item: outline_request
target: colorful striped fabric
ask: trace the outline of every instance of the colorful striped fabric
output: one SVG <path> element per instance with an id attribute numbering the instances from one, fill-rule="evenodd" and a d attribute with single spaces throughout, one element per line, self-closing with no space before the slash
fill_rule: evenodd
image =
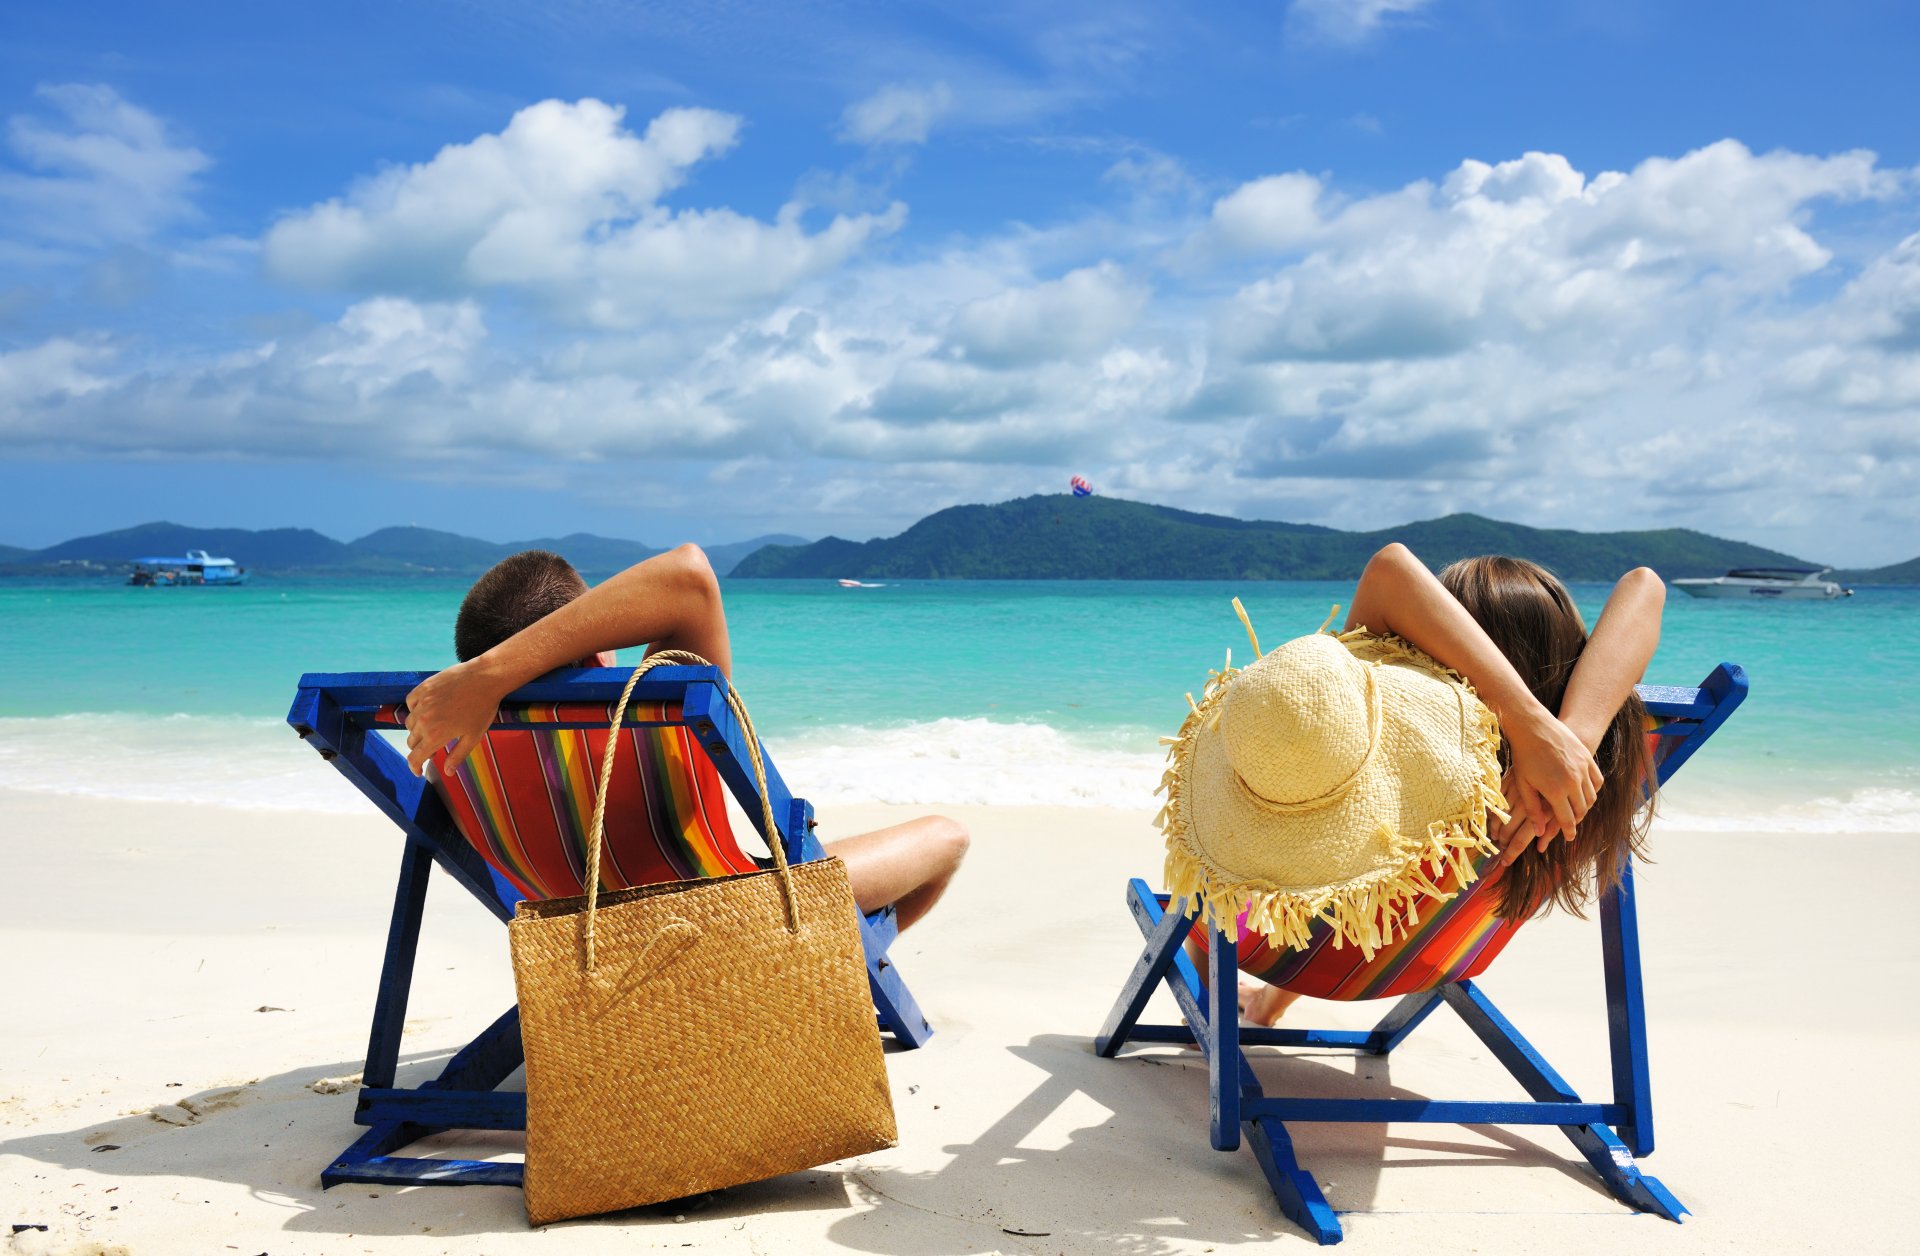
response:
<path id="1" fill-rule="evenodd" d="M 1424 894 L 1414 897 L 1403 917 L 1404 933 L 1367 960 L 1357 946 L 1342 946 L 1336 932 L 1324 922 L 1316 923 L 1305 949 L 1274 948 L 1265 937 L 1242 928 L 1237 957 L 1240 971 L 1295 993 L 1328 999 L 1353 1000 L 1397 997 L 1480 975 L 1499 955 L 1525 920 L 1507 921 L 1499 917 L 1498 869 L 1491 875 L 1481 875 L 1448 901 Z M 1678 739 L 1659 734 L 1666 722 L 1649 718 L 1648 740 L 1656 768 Z M 1208 946 L 1208 929 L 1198 920 L 1189 937 L 1203 953 Z M 1493 857 L 1477 860 L 1475 872 L 1481 874 Z M 1440 883 L 1443 890 L 1458 890 L 1457 873 L 1450 883 Z M 1429 878 L 1438 871 L 1429 865 Z"/>
<path id="2" fill-rule="evenodd" d="M 597 729 L 495 729 L 450 776 L 439 770 L 445 752 L 435 754 L 432 779 L 461 833 L 482 857 L 525 897 L 539 899 L 583 894 L 586 837 L 597 797 L 596 779 L 606 744 L 609 710 L 603 706 L 551 705 L 502 708 L 500 722 L 594 724 Z M 599 879 L 603 890 L 756 871 L 761 866 L 740 848 L 728 820 L 723 783 L 704 749 L 678 720 L 678 704 L 635 702 L 626 717 L 640 726 L 622 727 L 611 778 Z M 404 727 L 404 712 L 388 707 L 377 714 L 374 727 Z"/>

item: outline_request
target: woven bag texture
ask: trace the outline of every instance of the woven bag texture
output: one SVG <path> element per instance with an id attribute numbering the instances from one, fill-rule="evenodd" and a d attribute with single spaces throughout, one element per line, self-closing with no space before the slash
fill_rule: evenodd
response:
<path id="1" fill-rule="evenodd" d="M 829 858 L 790 867 L 799 928 L 790 932 L 778 876 L 773 871 L 636 888 L 598 895 L 596 960 L 589 972 L 582 951 L 586 897 L 523 902 L 509 930 L 525 1047 L 528 1103 L 525 1200 L 533 1225 L 647 1204 L 762 1179 L 894 1145 L 897 1137 L 883 1055 L 866 981 L 854 903 L 842 861 Z"/>

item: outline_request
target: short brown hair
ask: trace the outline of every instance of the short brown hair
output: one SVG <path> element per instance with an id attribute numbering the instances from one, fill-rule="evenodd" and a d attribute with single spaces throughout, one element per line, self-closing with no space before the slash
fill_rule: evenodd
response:
<path id="1" fill-rule="evenodd" d="M 566 559 L 548 550 L 530 550 L 517 553 L 497 563 L 476 581 L 463 599 L 455 624 L 455 647 L 457 658 L 463 662 L 476 657 L 580 596 L 588 589 L 585 580 Z"/>

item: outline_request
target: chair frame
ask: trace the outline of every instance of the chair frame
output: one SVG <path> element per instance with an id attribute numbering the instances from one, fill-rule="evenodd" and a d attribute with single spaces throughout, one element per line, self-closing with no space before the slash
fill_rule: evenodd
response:
<path id="1" fill-rule="evenodd" d="M 1602 896 L 1599 910 L 1613 1085 L 1612 1102 L 1585 1103 L 1470 978 L 1403 996 L 1370 1031 L 1240 1027 L 1237 1002 L 1237 946 L 1216 926 L 1210 928 L 1207 983 L 1182 948 L 1192 923 L 1183 908 L 1136 877 L 1127 885 L 1127 904 L 1147 942 L 1095 1042 L 1096 1054 L 1112 1058 L 1129 1042 L 1194 1044 L 1208 1062 L 1212 1147 L 1227 1152 L 1238 1148 L 1243 1132 L 1283 1212 L 1324 1245 L 1344 1237 L 1338 1218 L 1311 1175 L 1298 1165 L 1286 1121 L 1353 1123 L 1419 1122 L 1560 1126 L 1616 1198 L 1632 1207 L 1678 1222 L 1688 1211 L 1658 1180 L 1641 1172 L 1635 1159 L 1652 1153 L 1654 1144 L 1641 957 L 1631 861 L 1618 886 Z M 1348 1099 L 1266 1096 L 1244 1050 L 1249 1046 L 1340 1048 L 1386 1056 L 1443 1003 L 1453 1008 L 1520 1085 L 1531 1101 L 1445 1101 L 1429 1099 Z M 1743 702 L 1749 685 L 1741 667 L 1724 662 L 1697 688 L 1638 686 L 1650 714 L 1669 718 L 1658 735 L 1680 738 L 1659 763 L 1657 777 L 1663 784 Z M 1186 1018 L 1182 1025 L 1138 1024 L 1152 992 L 1163 981 Z"/>
<path id="2" fill-rule="evenodd" d="M 437 791 L 412 773 L 404 756 L 375 731 L 374 717 L 382 707 L 400 704 L 429 672 L 303 674 L 287 723 L 400 827 L 406 837 L 354 1121 L 369 1129 L 328 1165 L 321 1175 L 324 1188 L 348 1182 L 412 1185 L 521 1185 L 522 1163 L 396 1156 L 391 1153 L 432 1134 L 454 1129 L 525 1130 L 526 1094 L 494 1090 L 524 1062 L 518 1008 L 510 1008 L 451 1058 L 437 1077 L 413 1089 L 394 1086 L 430 870 L 437 865 L 504 923 L 522 895 L 465 840 Z M 629 718 L 625 727 L 684 725 L 691 730 L 759 833 L 763 822 L 745 738 L 726 701 L 727 681 L 711 666 L 661 665 L 647 672 L 634 688 L 632 703 L 678 703 L 681 719 Z M 924 1045 L 933 1031 L 887 953 L 899 929 L 892 907 L 860 917 L 859 925 L 878 1026 L 908 1048 Z M 627 668 L 559 670 L 516 690 L 502 704 L 577 704 L 611 708 L 631 675 Z M 770 758 L 763 758 L 767 790 L 779 832 L 761 836 L 782 842 L 791 863 L 824 858 L 809 803 L 792 795 Z M 498 719 L 491 730 L 605 729 L 605 717 L 590 723 Z"/>

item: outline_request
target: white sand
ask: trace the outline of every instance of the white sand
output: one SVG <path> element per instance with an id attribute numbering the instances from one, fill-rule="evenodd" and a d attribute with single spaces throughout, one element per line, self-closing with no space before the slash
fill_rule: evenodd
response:
<path id="1" fill-rule="evenodd" d="M 45 1252 L 589 1252 L 666 1248 L 742 1254 L 844 1250 L 891 1254 L 1221 1251 L 1275 1240 L 1302 1251 L 1307 1241 L 1277 1210 L 1249 1153 L 1208 1149 L 1204 1068 L 1191 1051 L 1138 1047 L 1116 1062 L 1094 1058 L 1089 1043 L 1140 944 L 1121 897 L 1126 876 L 1156 874 L 1158 848 L 1144 812 L 979 808 L 955 812 L 976 834 L 970 863 L 938 915 L 903 938 L 895 956 L 940 1032 L 926 1050 L 889 1055 L 903 1142 L 894 1151 L 720 1194 L 684 1217 L 645 1211 L 529 1231 L 517 1189 L 318 1187 L 318 1170 L 355 1135 L 352 1086 L 315 1084 L 358 1072 L 400 845 L 386 822 L 0 793 L 0 954 L 5 954 L 6 1030 L 0 1036 L 0 1226 L 39 1223 L 2 1250 Z M 1904 899 L 1920 873 L 1916 835 L 1763 836 L 1666 833 L 1641 881 L 1659 1144 L 1646 1165 L 1696 1213 L 1683 1227 L 1633 1213 L 1614 1201 L 1555 1129 L 1296 1126 L 1301 1157 L 1343 1214 L 1349 1251 L 1884 1252 L 1910 1248 L 1920 1035 L 1908 993 L 1920 985 L 1920 949 Z M 1482 984 L 1584 1095 L 1604 1097 L 1608 1079 L 1596 926 L 1557 918 L 1528 927 Z M 423 1079 L 511 999 L 504 930 L 449 881 L 436 877 L 404 1048 L 403 1084 Z M 1270 1093 L 1521 1097 L 1451 1013 L 1439 1012 L 1389 1060 L 1299 1052 L 1257 1065 Z M 1382 1008 L 1302 1003 L 1296 1021 L 1358 1027 Z M 902 815 L 876 806 L 825 816 L 842 833 Z"/>

